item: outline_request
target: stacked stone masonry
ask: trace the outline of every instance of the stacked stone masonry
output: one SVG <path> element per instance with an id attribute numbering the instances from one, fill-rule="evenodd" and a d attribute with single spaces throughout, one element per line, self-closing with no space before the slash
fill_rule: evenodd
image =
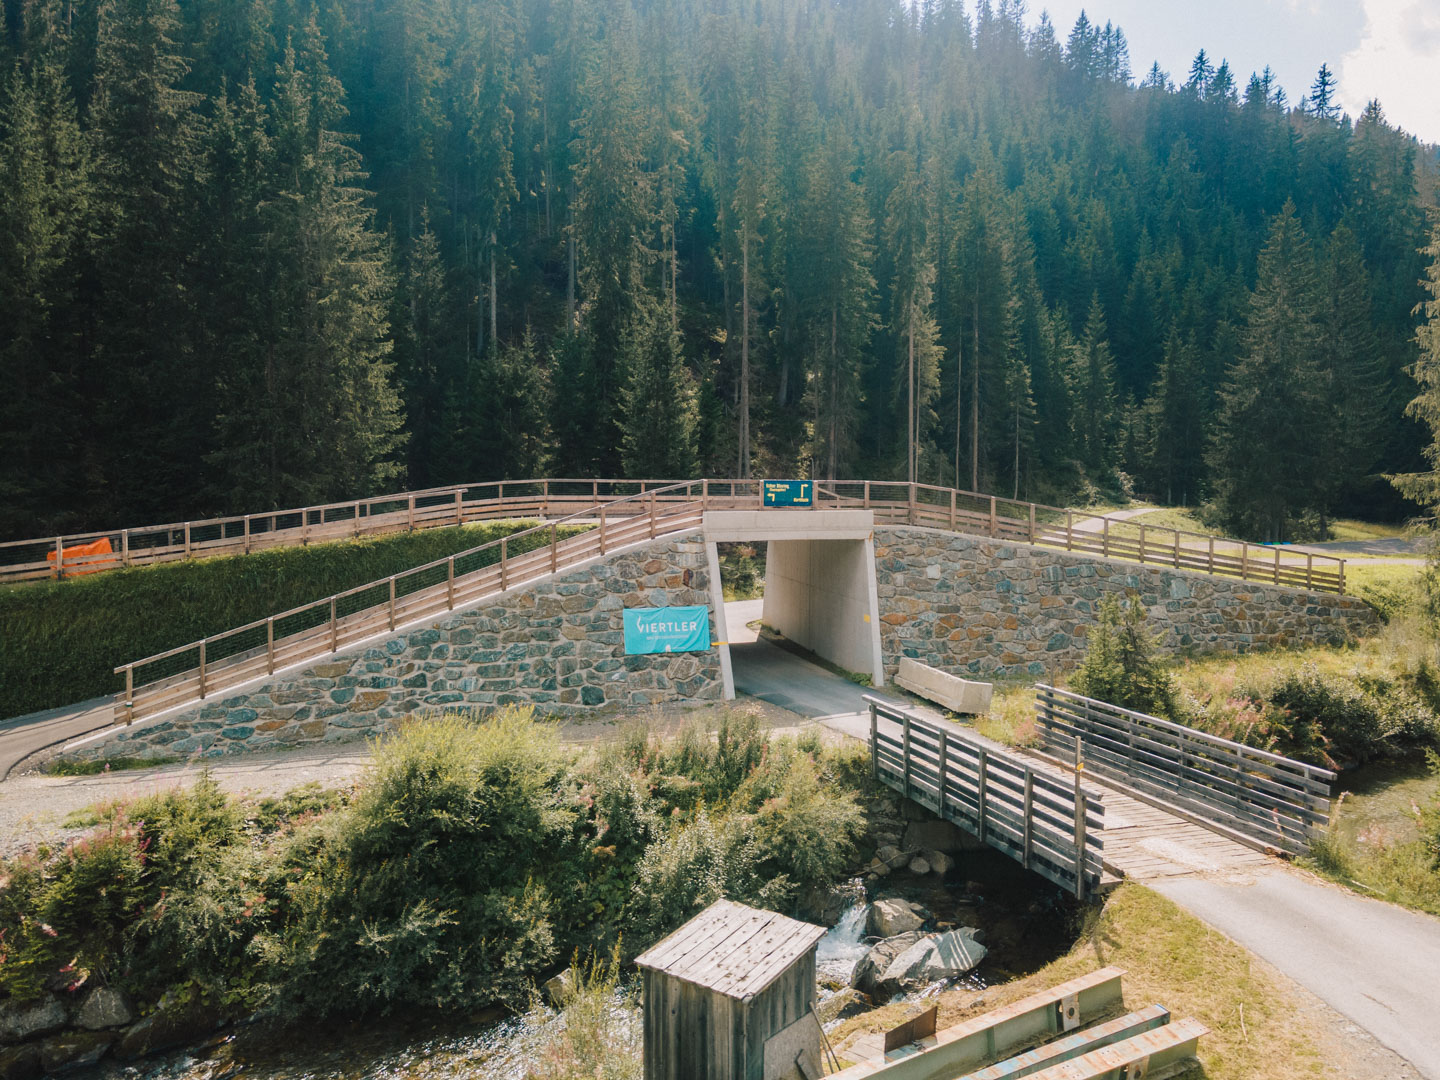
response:
<path id="1" fill-rule="evenodd" d="M 1000 677 L 1039 676 L 1078 665 L 1084 654 L 1087 634 L 1103 598 L 1137 596 L 1149 609 L 1152 626 L 1164 632 L 1162 646 L 1169 650 L 1246 653 L 1253 650 L 1335 642 L 1360 635 L 1374 628 L 1375 612 L 1359 599 L 1084 556 L 1021 544 L 963 536 L 926 528 L 881 528 L 874 534 L 883 662 L 890 677 L 904 656 L 953 673 Z"/>
<path id="2" fill-rule="evenodd" d="M 711 605 L 710 584 L 703 538 L 697 535 L 654 541 L 494 598 L 486 603 L 357 650 L 343 651 L 296 672 L 280 675 L 250 691 L 216 699 L 72 751 L 71 757 L 214 757 L 272 747 L 356 739 L 390 732 L 398 721 L 416 711 L 533 704 L 542 715 L 569 715 L 608 706 L 634 707 L 676 700 L 717 700 L 723 695 L 718 653 L 628 656 L 624 654 L 622 609 L 637 606 Z"/>

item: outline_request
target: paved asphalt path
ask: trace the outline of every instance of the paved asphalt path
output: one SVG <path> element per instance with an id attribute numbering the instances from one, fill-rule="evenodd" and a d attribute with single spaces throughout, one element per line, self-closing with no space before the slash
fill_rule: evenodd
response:
<path id="1" fill-rule="evenodd" d="M 1219 877 L 1196 876 L 1161 879 L 1147 884 L 1279 969 L 1417 1068 L 1424 1077 L 1440 1080 L 1440 920 L 1355 894 L 1279 864 L 1273 869 Z M 731 646 L 737 690 L 782 706 L 858 738 L 868 739 L 868 710 L 862 695 L 890 696 L 849 682 L 765 640 Z M 759 617 L 758 609 L 743 613 L 749 621 Z"/>
<path id="2" fill-rule="evenodd" d="M 0 722 L 0 780 L 4 779 L 15 765 L 36 752 L 81 736 L 110 724 L 113 719 L 113 698 L 108 696 L 68 706 L 38 712 Z"/>
<path id="3" fill-rule="evenodd" d="M 1426 1078 L 1440 1079 L 1440 920 L 1355 894 L 1290 869 L 1276 868 L 1239 881 L 1194 877 L 1160 879 L 1148 885 L 1275 966 L 1414 1065 Z"/>

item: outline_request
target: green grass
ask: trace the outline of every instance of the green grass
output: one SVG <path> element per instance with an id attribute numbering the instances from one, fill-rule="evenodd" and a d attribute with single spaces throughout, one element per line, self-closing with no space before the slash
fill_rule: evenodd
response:
<path id="1" fill-rule="evenodd" d="M 0 719 L 78 702 L 122 689 L 114 667 L 292 608 L 467 550 L 535 524 L 531 522 L 493 522 L 116 571 L 59 582 L 40 582 L 0 589 Z"/>
<path id="2" fill-rule="evenodd" d="M 125 757 L 117 757 L 82 761 L 63 759 L 55 761 L 46 770 L 49 775 L 70 777 L 95 775 L 104 773 L 157 768 L 181 760 L 176 757 L 141 758 Z"/>
<path id="3" fill-rule="evenodd" d="M 1330 539 L 1336 541 L 1356 541 L 1399 538 L 1406 535 L 1406 528 L 1400 524 L 1365 522 L 1352 519 L 1343 519 L 1330 522 Z"/>

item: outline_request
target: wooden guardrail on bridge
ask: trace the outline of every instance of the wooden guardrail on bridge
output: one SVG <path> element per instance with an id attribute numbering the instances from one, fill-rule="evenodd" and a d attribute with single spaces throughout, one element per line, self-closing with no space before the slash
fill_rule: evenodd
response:
<path id="1" fill-rule="evenodd" d="M 704 519 L 698 492 L 701 481 L 688 481 L 588 507 L 570 515 L 390 577 L 115 668 L 125 679 L 125 689 L 116 701 L 116 723 L 127 723 L 218 694 L 255 678 L 338 651 L 370 637 L 526 583 L 634 543 L 681 530 L 700 527 Z M 570 536 L 567 524 L 594 526 Z"/>
<path id="2" fill-rule="evenodd" d="M 1335 772 L 1240 744 L 1186 726 L 1041 684 L 1037 687 L 1036 712 L 1047 753 L 1073 764 L 1077 741 L 1083 745 L 1084 769 L 1163 801 L 1219 827 L 1294 855 L 1307 852 L 1314 837 L 1328 822 L 1330 788 Z"/>
<path id="3" fill-rule="evenodd" d="M 949 724 L 931 722 L 892 702 L 866 694 L 870 715 L 871 770 L 877 780 L 957 825 L 1082 899 L 1098 889 L 1103 871 L 1104 804 L 1087 796 L 1077 780 L 1071 785 Z"/>
<path id="4" fill-rule="evenodd" d="M 604 503 L 627 502 L 633 496 L 685 484 L 684 494 L 664 496 L 672 501 L 699 496 L 704 509 L 751 508 L 760 502 L 759 480 L 700 479 L 693 481 L 653 480 L 539 479 L 466 484 L 274 512 L 0 543 L 0 582 L 87 574 L 120 567 L 249 552 L 275 546 L 287 546 L 510 517 L 556 518 Z M 880 523 L 933 527 L 1098 556 L 1330 593 L 1345 592 L 1345 559 L 1115 519 L 1102 515 L 925 484 L 860 480 L 817 482 L 816 508 L 870 508 Z"/>

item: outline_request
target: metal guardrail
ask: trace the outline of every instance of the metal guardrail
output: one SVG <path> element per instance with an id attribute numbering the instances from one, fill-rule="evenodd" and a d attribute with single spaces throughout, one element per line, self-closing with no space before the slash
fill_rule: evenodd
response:
<path id="1" fill-rule="evenodd" d="M 1099 888 L 1103 870 L 1104 805 L 1085 794 L 1077 777 L 1072 785 L 1034 768 L 1022 758 L 997 749 L 953 726 L 933 723 L 891 702 L 866 694 L 870 715 L 871 774 L 880 782 L 962 828 L 1082 899 Z M 887 730 L 882 720 L 899 726 L 899 731 Z"/>
<path id="2" fill-rule="evenodd" d="M 715 479 L 671 480 L 536 479 L 465 484 L 281 511 L 0 543 L 0 583 L 39 578 L 62 578 L 111 569 L 432 527 L 450 526 L 518 514 L 550 519 L 580 509 L 686 483 L 698 484 L 707 509 L 758 501 L 760 481 Z M 817 482 L 816 508 L 870 508 L 880 523 L 934 527 L 1097 556 L 1323 592 L 1345 592 L 1344 559 L 1118 520 L 1102 515 L 925 484 L 856 480 Z M 110 549 L 80 553 L 88 544 Z"/>
<path id="3" fill-rule="evenodd" d="M 1182 725 L 1045 685 L 1037 686 L 1037 719 L 1048 753 L 1073 763 L 1077 741 L 1083 745 L 1084 769 L 1134 788 L 1221 827 L 1291 854 L 1305 854 L 1316 834 L 1328 824 L 1330 787 L 1336 776 L 1333 771 L 1237 743 Z"/>
<path id="4" fill-rule="evenodd" d="M 265 674 L 330 655 L 367 638 L 529 582 L 628 545 L 703 523 L 701 502 L 692 491 L 701 481 L 689 481 L 593 506 L 564 517 L 384 579 L 115 668 L 125 678 L 125 689 L 116 701 L 116 722 L 126 724 L 192 701 L 202 700 Z M 577 535 L 561 537 L 567 523 L 594 524 Z"/>

